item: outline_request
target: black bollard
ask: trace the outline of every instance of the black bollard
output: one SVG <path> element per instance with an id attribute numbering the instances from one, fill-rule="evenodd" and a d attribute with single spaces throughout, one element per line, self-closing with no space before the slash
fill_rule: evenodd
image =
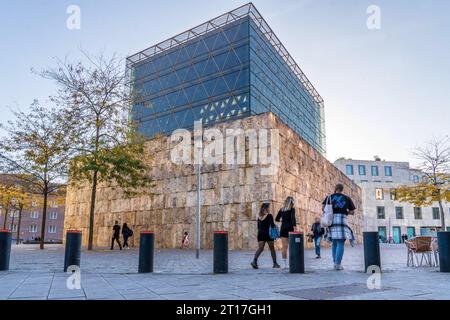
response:
<path id="1" fill-rule="evenodd" d="M 5 271 L 9 270 L 10 257 L 11 247 L 12 233 L 8 230 L 0 230 L 0 271 Z"/>
<path id="2" fill-rule="evenodd" d="M 213 261 L 213 273 L 228 273 L 228 231 L 214 231 L 214 237 L 213 242 L 214 240 Z"/>
<path id="3" fill-rule="evenodd" d="M 303 232 L 289 232 L 289 273 L 305 273 L 304 264 L 304 239 Z"/>
<path id="4" fill-rule="evenodd" d="M 82 239 L 82 235 L 81 231 L 77 230 L 68 230 L 66 233 L 65 257 L 64 262 L 64 272 L 66 272 L 69 266 L 73 266 L 74 265 L 80 267 L 81 245 Z"/>
<path id="5" fill-rule="evenodd" d="M 379 236 L 379 232 L 363 232 L 364 255 L 365 267 L 366 274 L 370 266 L 375 266 L 379 267 L 379 271 L 381 272 L 381 259 L 380 255 Z"/>
<path id="6" fill-rule="evenodd" d="M 450 272 L 450 231 L 441 231 L 443 232 L 438 232 L 438 242 L 439 258 L 440 272 Z"/>
<path id="7" fill-rule="evenodd" d="M 149 273 L 153 272 L 154 248 L 154 233 L 151 231 L 142 231 L 140 235 L 139 261 L 138 272 L 141 273 Z"/>

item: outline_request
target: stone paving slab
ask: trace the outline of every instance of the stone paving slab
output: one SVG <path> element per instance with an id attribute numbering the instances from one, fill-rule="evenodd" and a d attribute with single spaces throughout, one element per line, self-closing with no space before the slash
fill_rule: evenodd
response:
<path id="1" fill-rule="evenodd" d="M 201 251 L 200 259 L 195 259 L 195 251 L 175 250 L 155 250 L 155 272 L 151 274 L 137 274 L 138 251 L 134 249 L 123 251 L 113 251 L 101 249 L 89 252 L 83 251 L 81 259 L 81 289 L 68 289 L 66 283 L 69 275 L 62 271 L 64 251 L 63 246 L 53 245 L 42 251 L 35 246 L 18 245 L 12 248 L 10 271 L 0 273 L 0 299 L 31 299 L 35 300 L 48 299 L 63 300 L 96 299 L 132 300 L 136 299 L 157 300 L 171 299 L 180 300 L 234 300 L 239 299 L 252 300 L 257 299 L 282 300 L 326 298 L 339 300 L 346 299 L 352 300 L 369 299 L 379 300 L 396 299 L 423 300 L 428 299 L 450 299 L 450 275 L 438 272 L 437 268 L 428 267 L 416 268 L 406 268 L 406 251 L 403 245 L 382 245 L 381 250 L 382 259 L 381 290 L 368 290 L 366 283 L 368 276 L 363 272 L 364 264 L 362 247 L 346 248 L 343 262 L 345 271 L 333 271 L 329 249 L 323 249 L 322 259 L 316 259 L 313 250 L 305 250 L 305 274 L 290 274 L 287 269 L 272 269 L 269 251 L 265 251 L 259 261 L 260 269 L 256 270 L 252 269 L 249 264 L 253 256 L 253 252 L 245 251 L 229 251 L 229 274 L 212 274 L 212 250 Z M 331 288 L 338 288 L 338 294 L 322 294 Z M 288 293 L 307 290 L 307 295 L 294 295 Z M 351 286 L 357 287 L 362 290 L 352 290 Z"/>

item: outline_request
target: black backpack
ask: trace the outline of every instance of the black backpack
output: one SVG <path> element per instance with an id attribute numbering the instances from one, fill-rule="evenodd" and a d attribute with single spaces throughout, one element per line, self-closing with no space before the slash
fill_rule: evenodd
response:
<path id="1" fill-rule="evenodd" d="M 129 237 L 133 236 L 133 231 L 129 228 L 128 227 L 128 232 L 127 232 Z"/>

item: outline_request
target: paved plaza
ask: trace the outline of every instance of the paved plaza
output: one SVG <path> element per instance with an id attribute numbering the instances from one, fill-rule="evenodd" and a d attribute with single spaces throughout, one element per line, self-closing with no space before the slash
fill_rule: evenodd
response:
<path id="1" fill-rule="evenodd" d="M 89 252 L 83 251 L 81 258 L 81 289 L 68 289 L 66 283 L 69 275 L 63 272 L 64 248 L 60 245 L 49 245 L 43 252 L 33 245 L 21 245 L 12 247 L 10 271 L 0 272 L 0 299 L 173 299 L 225 299 L 283 299 L 383 299 L 450 299 L 450 274 L 440 273 L 437 267 L 406 268 L 406 248 L 402 245 L 382 245 L 381 248 L 383 273 L 381 275 L 381 288 L 369 290 L 367 284 L 368 275 L 363 272 L 364 267 L 363 246 L 346 247 L 343 264 L 346 270 L 340 271 L 332 270 L 330 249 L 322 249 L 322 259 L 315 259 L 314 250 L 305 250 L 306 274 L 290 274 L 287 269 L 272 269 L 270 254 L 266 249 L 259 260 L 260 269 L 254 271 L 249 264 L 253 256 L 253 251 L 229 251 L 229 273 L 218 275 L 212 273 L 212 250 L 203 250 L 198 261 L 195 257 L 195 251 L 187 250 L 155 250 L 155 272 L 151 274 L 137 274 L 138 251 L 134 249 L 123 251 L 97 250 Z M 281 261 L 281 252 L 277 253 Z"/>

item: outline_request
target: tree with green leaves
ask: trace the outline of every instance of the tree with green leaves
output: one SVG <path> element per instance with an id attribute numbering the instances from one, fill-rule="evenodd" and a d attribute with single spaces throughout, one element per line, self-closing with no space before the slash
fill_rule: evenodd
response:
<path id="1" fill-rule="evenodd" d="M 449 137 L 439 138 L 432 139 L 423 146 L 416 148 L 413 152 L 414 157 L 420 161 L 418 168 L 424 175 L 422 180 L 413 185 L 403 186 L 396 189 L 396 199 L 400 201 L 411 203 L 417 206 L 431 206 L 434 202 L 438 202 L 440 209 L 441 228 L 445 232 L 445 215 L 443 207 L 443 202 L 450 202 L 450 152 Z"/>
<path id="2" fill-rule="evenodd" d="M 102 55 L 93 57 L 83 52 L 86 61 L 74 63 L 59 60 L 56 68 L 50 69 L 40 73 L 44 77 L 52 80 L 58 85 L 58 93 L 53 99 L 64 111 L 66 118 L 76 127 L 75 134 L 72 138 L 72 146 L 75 151 L 76 156 L 71 163 L 69 173 L 69 181 L 72 186 L 89 183 L 91 192 L 89 219 L 88 250 L 93 250 L 93 240 L 97 187 L 102 183 L 112 187 L 120 187 L 127 194 L 146 191 L 147 187 L 151 185 L 151 181 L 147 175 L 148 169 L 146 160 L 150 157 L 144 146 L 144 139 L 137 134 L 133 124 L 128 117 L 129 108 L 133 102 L 132 95 L 127 86 L 127 78 L 124 68 L 124 62 L 115 56 L 107 58 Z"/>
<path id="3" fill-rule="evenodd" d="M 65 120 L 60 111 L 54 108 L 42 107 L 36 99 L 31 106 L 29 112 L 13 111 L 15 118 L 0 127 L 6 134 L 0 142 L 0 171 L 12 175 L 15 179 L 25 185 L 30 193 L 42 196 L 43 200 L 40 250 L 44 248 L 47 210 L 47 205 L 49 196 L 56 193 L 65 183 L 67 179 L 68 165 L 69 161 L 72 156 L 70 134 L 72 128 L 70 123 Z"/>

